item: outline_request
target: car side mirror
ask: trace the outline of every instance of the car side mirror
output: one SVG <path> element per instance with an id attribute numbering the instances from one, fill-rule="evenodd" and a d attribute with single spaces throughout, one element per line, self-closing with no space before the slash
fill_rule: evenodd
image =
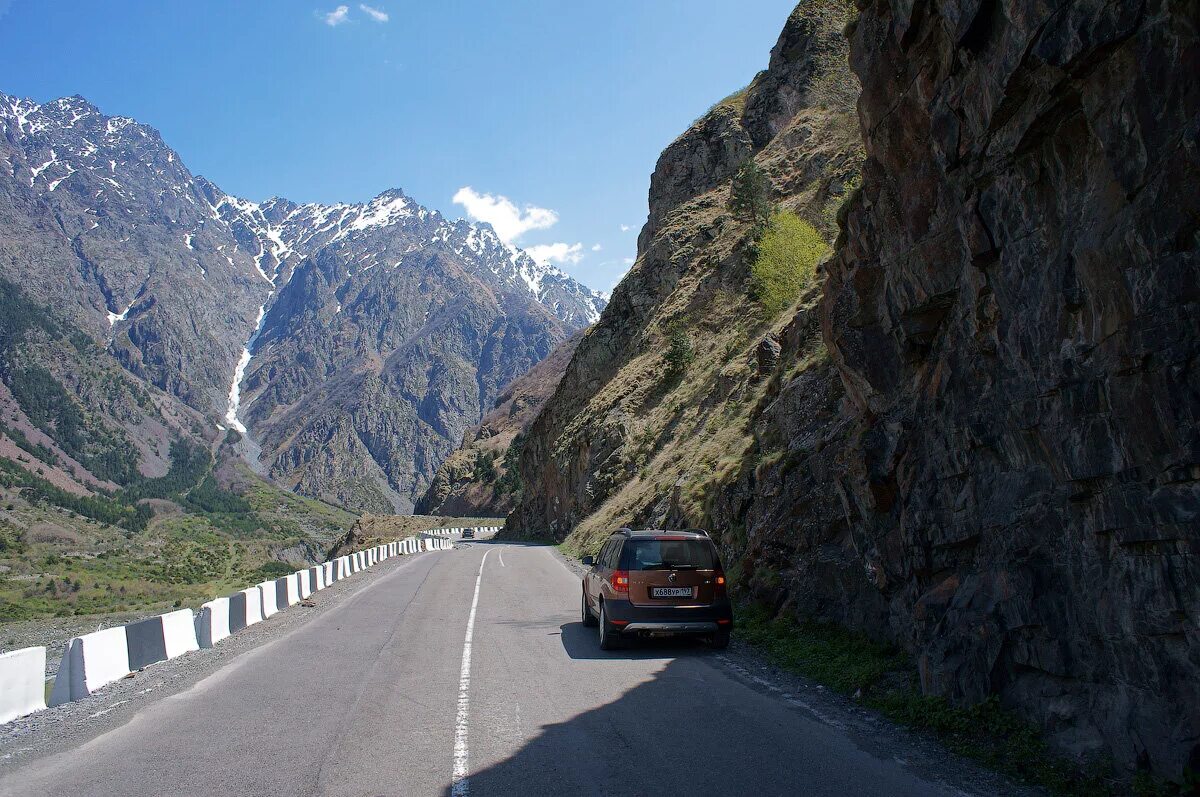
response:
<path id="1" fill-rule="evenodd" d="M 594 566 L 595 562 L 594 556 L 584 556 L 581 561 L 585 567 L 590 567 Z"/>

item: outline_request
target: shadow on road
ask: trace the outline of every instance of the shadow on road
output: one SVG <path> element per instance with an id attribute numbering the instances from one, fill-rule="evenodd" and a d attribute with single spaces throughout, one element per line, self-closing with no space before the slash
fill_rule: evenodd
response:
<path id="1" fill-rule="evenodd" d="M 573 659 L 641 659 L 674 658 L 691 655 L 712 655 L 714 651 L 696 638 L 629 639 L 619 650 L 605 651 L 600 649 L 597 629 L 585 627 L 580 621 L 560 625 L 560 638 L 566 652 Z"/>
<path id="2" fill-rule="evenodd" d="M 650 678 L 614 696 L 610 702 L 575 711 L 563 709 L 557 722 L 547 722 L 510 757 L 472 768 L 467 787 L 472 797 L 562 795 L 733 797 L 738 795 L 804 797 L 947 797 L 956 792 L 915 777 L 893 759 L 895 748 L 852 738 L 729 679 L 711 676 L 695 657 L 678 655 L 690 646 L 657 644 L 611 653 L 599 651 L 593 630 L 576 623 L 562 626 L 563 644 L 574 658 L 665 656 L 674 658 Z M 538 674 L 531 672 L 528 688 L 536 689 Z M 579 683 L 580 692 L 593 692 L 588 683 Z"/>

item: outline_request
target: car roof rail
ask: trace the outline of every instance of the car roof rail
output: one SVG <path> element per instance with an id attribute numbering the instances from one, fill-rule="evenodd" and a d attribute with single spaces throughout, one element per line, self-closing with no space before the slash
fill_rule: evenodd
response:
<path id="1" fill-rule="evenodd" d="M 633 532 L 633 530 L 627 527 L 622 527 L 615 530 L 612 534 L 617 534 L 627 536 L 631 535 Z"/>
<path id="2" fill-rule="evenodd" d="M 706 537 L 712 537 L 707 530 L 699 528 L 688 528 L 683 530 L 686 532 L 694 533 L 702 535 Z"/>

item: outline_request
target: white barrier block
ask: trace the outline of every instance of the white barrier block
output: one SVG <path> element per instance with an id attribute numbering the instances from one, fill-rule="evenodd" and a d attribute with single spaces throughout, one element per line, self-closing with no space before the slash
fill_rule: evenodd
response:
<path id="1" fill-rule="evenodd" d="M 273 580 L 263 582 L 258 585 L 261 597 L 261 612 L 264 619 L 271 617 L 278 612 L 279 608 L 277 599 L 276 582 Z"/>
<path id="2" fill-rule="evenodd" d="M 200 648 L 196 635 L 193 614 L 188 608 L 161 615 L 167 658 L 172 659 L 189 652 L 196 651 Z"/>
<path id="3" fill-rule="evenodd" d="M 281 609 L 298 603 L 300 599 L 299 579 L 296 573 L 293 573 L 276 579 L 276 590 L 277 602 Z"/>
<path id="4" fill-rule="evenodd" d="M 256 586 L 245 589 L 233 594 L 228 597 L 228 627 L 229 633 L 235 633 L 250 625 L 255 624 L 263 620 L 262 607 L 262 591 Z"/>
<path id="5" fill-rule="evenodd" d="M 66 702 L 82 699 L 106 685 L 130 673 L 125 626 L 120 626 L 102 630 L 74 638 L 68 642 L 51 694 L 51 705 L 59 705 Z"/>
<path id="6" fill-rule="evenodd" d="M 324 567 L 320 565 L 311 567 L 307 570 L 310 594 L 323 589 L 327 586 L 324 579 Z"/>
<path id="7" fill-rule="evenodd" d="M 335 566 L 333 562 L 326 562 L 321 565 L 323 572 L 323 577 L 325 586 L 329 586 L 336 580 L 335 573 Z"/>
<path id="8" fill-rule="evenodd" d="M 31 647 L 0 654 L 0 724 L 46 708 L 45 691 L 46 647 Z"/>
<path id="9" fill-rule="evenodd" d="M 191 610 L 184 609 L 150 618 L 125 626 L 128 666 L 131 671 L 136 671 L 152 664 L 174 658 L 186 652 L 199 649 L 196 629 Z"/>
<path id="10" fill-rule="evenodd" d="M 196 631 L 199 644 L 203 648 L 210 648 L 230 635 L 229 618 L 230 598 L 218 598 L 202 605 L 201 610 L 196 617 Z"/>
<path id="11" fill-rule="evenodd" d="M 309 581 L 309 574 L 308 570 L 301 570 L 293 574 L 295 580 L 297 584 L 297 593 L 300 600 L 306 599 L 312 592 Z"/>

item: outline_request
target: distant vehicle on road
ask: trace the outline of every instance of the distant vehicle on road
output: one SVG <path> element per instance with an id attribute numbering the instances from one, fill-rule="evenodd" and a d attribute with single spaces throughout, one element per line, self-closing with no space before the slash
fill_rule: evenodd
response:
<path id="1" fill-rule="evenodd" d="M 474 529 L 468 528 L 463 530 L 462 535 L 462 539 L 473 539 L 475 535 Z"/>
<path id="2" fill-rule="evenodd" d="M 674 531 L 654 530 L 635 531 L 623 528 L 613 533 L 595 557 L 585 556 L 582 563 L 589 568 L 582 582 L 582 619 L 585 626 L 598 626 L 601 649 L 617 648 L 623 639 L 639 636 L 692 635 L 705 637 L 714 648 L 726 648 L 734 622 L 725 577 L 716 548 L 706 532 L 699 530 Z"/>

